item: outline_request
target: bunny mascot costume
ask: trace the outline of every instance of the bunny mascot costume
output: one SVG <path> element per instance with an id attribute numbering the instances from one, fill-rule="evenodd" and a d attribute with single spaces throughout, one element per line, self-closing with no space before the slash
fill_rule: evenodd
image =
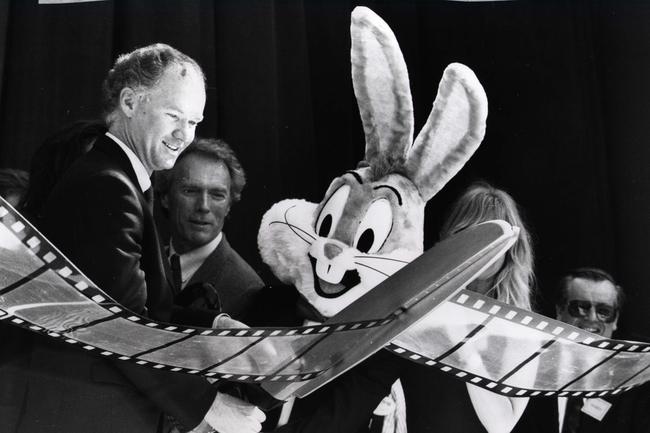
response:
<path id="1" fill-rule="evenodd" d="M 444 72 L 432 110 L 423 128 L 413 142 L 413 110 L 407 68 L 395 36 L 386 23 L 369 9 L 357 6 L 352 13 L 351 32 L 352 79 L 366 138 L 365 156 L 355 169 L 346 171 L 333 180 L 320 203 L 311 203 L 304 200 L 288 199 L 275 204 L 263 217 L 258 237 L 258 243 L 262 258 L 282 282 L 296 288 L 301 300 L 310 304 L 308 319 L 323 320 L 333 316 L 418 256 L 423 252 L 424 206 L 462 167 L 479 145 L 484 135 L 487 112 L 487 99 L 480 83 L 470 69 L 458 63 L 450 64 Z M 368 398 L 387 395 L 396 376 L 391 354 L 380 353 L 306 399 L 299 401 L 292 420 L 281 431 L 318 431 L 355 432 L 366 424 L 378 401 Z"/>

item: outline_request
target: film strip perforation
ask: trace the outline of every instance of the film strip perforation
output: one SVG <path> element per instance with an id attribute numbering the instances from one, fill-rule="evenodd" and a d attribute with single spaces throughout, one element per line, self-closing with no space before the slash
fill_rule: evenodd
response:
<path id="1" fill-rule="evenodd" d="M 612 351 L 629 352 L 650 352 L 650 343 L 595 339 L 594 335 L 580 329 L 562 323 L 533 312 L 529 312 L 524 316 L 511 309 L 504 308 L 491 299 L 476 293 L 466 290 L 461 290 L 450 302 L 485 313 L 531 329 L 548 332 L 559 338 L 567 339 L 575 343 Z"/>
<path id="2" fill-rule="evenodd" d="M 207 372 L 170 365 L 150 362 L 142 359 L 137 359 L 139 355 L 127 356 L 90 344 L 85 343 L 70 337 L 64 333 L 52 332 L 33 323 L 11 315 L 4 310 L 0 310 L 0 320 L 6 319 L 19 326 L 37 333 L 41 333 L 62 341 L 70 345 L 78 346 L 86 352 L 95 352 L 104 357 L 132 363 L 143 366 L 149 366 L 155 369 L 196 375 L 200 374 L 218 379 L 234 380 L 244 382 L 258 382 L 269 379 L 270 375 L 241 375 L 213 372 Z M 300 374 L 274 374 L 273 381 L 288 382 L 303 381 L 315 378 L 324 372 L 317 371 Z M 200 329 L 196 328 L 180 328 L 170 324 L 165 330 L 183 335 L 183 338 L 190 338 Z M 129 314 L 125 318 L 137 323 L 142 322 L 144 318 L 136 316 L 126 310 L 120 309 L 113 304 L 111 308 L 118 308 L 122 314 Z M 275 333 L 274 336 L 286 335 L 290 333 L 288 329 L 263 329 L 265 335 Z M 353 325 L 345 323 L 345 328 L 348 329 Z M 72 328 L 64 332 L 69 332 Z M 250 333 L 260 331 L 256 330 Z"/>
<path id="3" fill-rule="evenodd" d="M 25 228 L 26 227 L 23 222 L 19 220 L 11 224 L 9 228 L 15 233 L 19 233 L 23 231 Z"/>
<path id="4" fill-rule="evenodd" d="M 248 336 L 257 338 L 280 337 L 310 335 L 318 338 L 334 332 L 360 330 L 388 324 L 400 314 L 383 319 L 297 328 L 263 328 L 224 330 L 182 327 L 152 321 L 145 317 L 138 316 L 124 309 L 90 282 L 87 278 L 18 213 L 7 206 L 0 206 L 0 218 L 3 225 L 27 248 L 25 252 L 38 258 L 45 264 L 44 268 L 51 271 L 60 279 L 112 315 L 160 331 L 178 334 L 179 338 L 189 338 L 196 335 L 221 336 L 221 331 L 232 337 Z M 570 340 L 574 343 L 591 346 L 600 350 L 623 351 L 646 353 L 650 352 L 650 344 L 644 343 L 594 339 L 591 335 L 569 327 L 555 325 L 553 320 L 545 319 L 541 316 L 500 306 L 488 298 L 477 296 L 464 290 L 455 301 L 467 308 L 484 312 L 493 317 L 499 317 L 519 325 L 537 329 Z M 281 374 L 281 368 L 273 374 L 259 375 L 207 372 L 154 362 L 127 356 L 73 338 L 63 333 L 53 332 L 0 309 L 0 320 L 5 320 L 29 330 L 47 335 L 51 337 L 104 357 L 135 363 L 156 369 L 220 378 L 249 382 L 268 380 L 283 381 L 306 380 L 321 375 L 323 371 L 299 374 Z M 524 390 L 491 379 L 478 376 L 412 352 L 401 351 L 413 361 L 449 371 L 462 380 L 491 387 L 501 394 L 518 396 L 537 395 L 547 392 L 546 390 Z M 598 395 L 618 394 L 636 385 L 625 388 L 621 386 L 632 379 L 628 378 L 618 389 L 611 391 L 600 391 Z M 634 374 L 639 375 L 650 366 Z M 549 393 L 549 395 L 556 395 L 558 391 Z M 572 390 L 570 392 L 587 392 Z"/>
<path id="5" fill-rule="evenodd" d="M 440 361 L 435 361 L 425 356 L 416 353 L 394 343 L 391 343 L 384 348 L 400 356 L 416 363 L 430 367 L 434 367 L 444 372 L 452 375 L 465 382 L 481 386 L 490 390 L 506 396 L 515 397 L 532 397 L 541 395 L 548 396 L 566 396 L 570 394 L 581 395 L 588 393 L 592 395 L 598 394 L 599 396 L 614 395 L 630 389 L 630 387 L 617 387 L 616 389 L 600 391 L 576 390 L 569 391 L 564 389 L 550 391 L 544 390 L 521 388 L 511 385 L 506 385 L 499 381 L 493 381 L 488 378 L 459 369 Z M 548 346 L 553 343 L 547 342 Z"/>

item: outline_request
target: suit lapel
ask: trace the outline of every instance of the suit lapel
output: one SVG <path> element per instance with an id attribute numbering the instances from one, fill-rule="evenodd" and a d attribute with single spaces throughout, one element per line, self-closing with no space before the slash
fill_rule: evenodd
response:
<path id="1" fill-rule="evenodd" d="M 105 134 L 98 138 L 91 151 L 99 151 L 109 156 L 120 168 L 134 185 L 140 201 L 146 213 L 150 213 L 147 217 L 153 221 L 152 203 L 150 203 L 145 195 L 140 188 L 140 184 L 134 169 L 128 157 L 116 142 Z M 157 228 L 154 221 L 154 238 L 155 247 L 158 251 L 161 263 L 160 266 L 165 275 L 165 278 L 174 295 L 178 294 L 178 289 L 174 286 L 169 263 L 166 252 L 161 243 Z M 153 186 L 148 191 L 151 196 L 153 191 Z"/>
<path id="2" fill-rule="evenodd" d="M 106 135 L 103 135 L 98 138 L 93 147 L 94 150 L 100 151 L 110 156 L 111 160 L 117 163 L 122 170 L 128 177 L 131 182 L 139 188 L 136 189 L 141 193 L 141 197 L 144 201 L 145 198 L 140 189 L 138 180 L 135 172 L 126 153 L 120 148 L 118 144 Z"/>
<path id="3" fill-rule="evenodd" d="M 217 247 L 207 258 L 191 278 L 187 285 L 193 284 L 199 282 L 210 282 L 214 283 L 222 274 L 222 266 L 226 261 L 224 259 L 230 247 L 224 233 L 222 237 L 221 241 Z"/>

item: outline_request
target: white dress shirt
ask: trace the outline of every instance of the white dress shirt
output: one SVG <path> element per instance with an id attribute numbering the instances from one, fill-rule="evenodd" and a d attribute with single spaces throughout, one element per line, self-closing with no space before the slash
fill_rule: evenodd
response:
<path id="1" fill-rule="evenodd" d="M 200 267 L 207 258 L 218 246 L 223 236 L 221 231 L 212 241 L 198 248 L 183 254 L 178 254 L 174 251 L 173 242 L 170 242 L 169 255 L 177 254 L 179 256 L 181 273 L 181 288 L 185 288 L 187 283 Z"/>

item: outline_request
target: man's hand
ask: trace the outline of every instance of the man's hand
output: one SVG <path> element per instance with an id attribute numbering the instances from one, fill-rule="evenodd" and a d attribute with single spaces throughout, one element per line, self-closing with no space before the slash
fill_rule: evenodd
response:
<path id="1" fill-rule="evenodd" d="M 258 433 L 261 429 L 261 423 L 266 419 L 266 415 L 257 407 L 244 401 L 226 394 L 218 393 L 215 399 L 204 419 L 213 429 L 220 433 Z M 196 428 L 201 428 L 202 424 Z"/>
<path id="2" fill-rule="evenodd" d="M 272 341 L 263 337 L 259 337 L 260 340 L 255 348 L 248 351 L 243 355 L 247 361 L 248 365 L 259 370 L 264 368 L 268 368 L 269 364 L 273 363 L 277 358 L 279 354 L 272 342 Z M 244 323 L 234 319 L 225 313 L 221 313 L 213 320 L 213 329 L 247 329 L 250 327 Z M 209 379 L 212 383 L 215 381 Z"/>
<path id="3" fill-rule="evenodd" d="M 237 320 L 231 318 L 228 314 L 224 313 L 220 313 L 220 314 L 216 316 L 213 322 L 213 328 L 218 329 L 236 329 L 238 328 L 245 329 L 249 328 L 249 326 Z"/>

